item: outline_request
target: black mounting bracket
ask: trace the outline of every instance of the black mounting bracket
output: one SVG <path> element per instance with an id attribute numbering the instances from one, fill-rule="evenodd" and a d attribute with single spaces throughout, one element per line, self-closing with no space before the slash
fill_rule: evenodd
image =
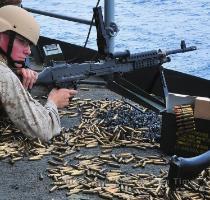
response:
<path id="1" fill-rule="evenodd" d="M 99 5 L 99 7 L 94 7 L 93 9 L 95 21 L 96 28 L 97 34 L 97 39 L 98 53 L 101 55 L 106 57 L 108 53 L 109 46 L 108 39 L 110 37 L 107 32 L 105 26 L 102 13 L 102 9 Z"/>

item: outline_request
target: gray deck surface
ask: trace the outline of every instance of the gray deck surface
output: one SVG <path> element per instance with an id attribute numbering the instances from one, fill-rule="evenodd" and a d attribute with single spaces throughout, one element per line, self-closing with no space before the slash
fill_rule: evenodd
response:
<path id="1" fill-rule="evenodd" d="M 98 196 L 83 194 L 72 195 L 71 197 L 67 197 L 66 194 L 67 191 L 63 190 L 57 190 L 53 193 L 49 193 L 49 190 L 52 186 L 52 181 L 47 175 L 46 168 L 49 167 L 47 162 L 50 156 L 45 156 L 42 160 L 38 161 L 28 161 L 27 158 L 16 162 L 14 165 L 9 164 L 7 160 L 0 161 L 0 200 L 57 200 L 76 199 L 80 200 L 91 199 L 100 199 Z M 91 98 L 92 100 L 109 98 L 111 100 L 116 98 L 120 99 L 122 97 L 104 88 L 96 88 L 92 87 L 89 91 L 81 91 L 78 95 L 81 99 L 86 98 Z M 143 168 L 133 169 L 130 164 L 121 166 L 121 170 L 127 173 L 135 173 L 139 172 L 159 174 L 160 167 L 167 170 L 169 166 L 161 166 L 149 165 L 142 169 Z M 142 156 L 149 155 L 153 155 L 161 152 L 157 150 L 139 150 L 132 148 L 127 149 L 125 148 L 117 148 L 112 152 L 132 152 Z M 62 118 L 62 125 L 65 127 L 72 127 L 76 124 L 79 124 L 80 120 L 77 118 Z M 95 155 L 99 152 L 97 148 L 88 150 L 83 148 L 77 153 L 84 154 Z M 39 180 L 40 172 L 44 175 L 44 180 Z M 69 160 L 76 155 L 67 157 Z"/>

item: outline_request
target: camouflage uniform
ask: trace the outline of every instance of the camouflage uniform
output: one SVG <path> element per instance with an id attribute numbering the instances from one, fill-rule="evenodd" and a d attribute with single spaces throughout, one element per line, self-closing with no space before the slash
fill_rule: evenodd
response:
<path id="1" fill-rule="evenodd" d="M 44 141 L 48 141 L 50 139 L 54 136 L 59 134 L 61 130 L 60 121 L 57 108 L 53 102 L 48 100 L 44 107 L 38 102 L 34 99 L 31 96 L 23 87 L 20 81 L 13 71 L 7 66 L 7 62 L 0 54 L 0 104 L 4 109 L 11 120 L 16 126 L 18 128 L 26 135 L 32 138 L 38 137 Z"/>

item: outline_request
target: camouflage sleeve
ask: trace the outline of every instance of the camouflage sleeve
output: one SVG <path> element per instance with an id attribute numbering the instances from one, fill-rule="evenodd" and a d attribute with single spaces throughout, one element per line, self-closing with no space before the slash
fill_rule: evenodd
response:
<path id="1" fill-rule="evenodd" d="M 26 135 L 32 138 L 39 137 L 41 140 L 46 141 L 50 140 L 54 136 L 59 134 L 61 130 L 60 121 L 57 108 L 55 104 L 51 101 L 47 101 L 46 105 L 43 107 L 39 102 L 32 98 L 30 94 L 24 89 L 21 83 L 17 77 L 12 71 L 8 69 L 4 74 L 0 74 L 0 100 L 9 117 L 16 126 Z"/>

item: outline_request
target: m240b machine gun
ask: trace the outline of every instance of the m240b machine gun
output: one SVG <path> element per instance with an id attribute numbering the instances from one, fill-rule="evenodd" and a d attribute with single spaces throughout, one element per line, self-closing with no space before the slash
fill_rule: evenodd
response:
<path id="1" fill-rule="evenodd" d="M 39 74 L 38 79 L 36 83 L 38 85 L 42 85 L 50 87 L 65 88 L 75 88 L 76 90 L 76 85 L 80 83 L 80 81 L 86 79 L 91 76 L 102 76 L 111 75 L 117 73 L 121 74 L 122 73 L 126 73 L 141 69 L 142 68 L 154 67 L 155 66 L 159 67 L 163 64 L 171 60 L 168 55 L 179 53 L 183 53 L 196 50 L 196 46 L 186 47 L 184 40 L 183 42 L 182 40 L 180 49 L 171 50 L 167 51 L 157 50 L 148 51 L 140 53 L 132 54 L 128 51 L 115 53 L 109 56 L 101 62 L 77 64 L 69 64 L 65 62 L 52 62 L 52 64 L 46 68 Z"/>

